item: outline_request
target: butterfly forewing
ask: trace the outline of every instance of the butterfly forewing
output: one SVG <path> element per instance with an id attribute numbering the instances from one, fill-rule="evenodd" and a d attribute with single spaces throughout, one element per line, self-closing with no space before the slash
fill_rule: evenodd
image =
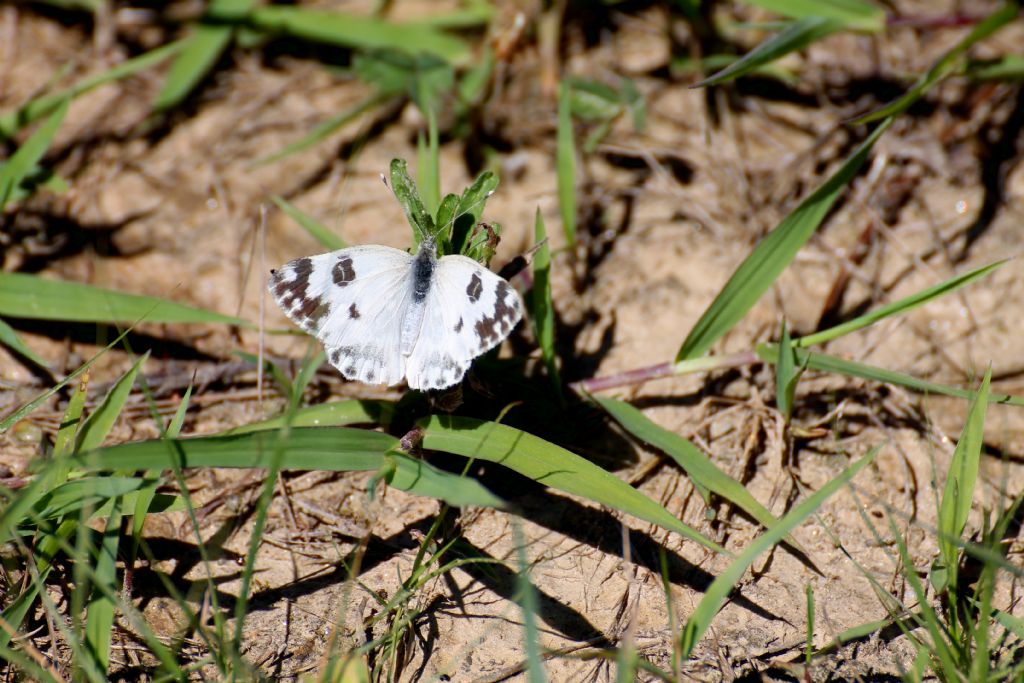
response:
<path id="1" fill-rule="evenodd" d="M 405 375 L 405 360 L 400 351 L 401 322 L 411 295 L 412 256 L 401 250 L 375 245 L 365 245 L 298 259 L 273 272 L 268 286 L 278 304 L 295 323 L 324 343 L 330 361 L 346 378 L 371 383 L 392 385 L 400 382 Z"/>
<path id="2" fill-rule="evenodd" d="M 522 303 L 516 290 L 503 279 L 468 257 L 452 255 L 440 258 L 435 267 L 432 283 L 425 300 L 423 322 L 417 342 L 411 354 L 406 360 L 406 375 L 411 389 L 438 389 L 448 387 L 460 381 L 474 358 L 499 344 L 509 333 L 522 317 Z"/>

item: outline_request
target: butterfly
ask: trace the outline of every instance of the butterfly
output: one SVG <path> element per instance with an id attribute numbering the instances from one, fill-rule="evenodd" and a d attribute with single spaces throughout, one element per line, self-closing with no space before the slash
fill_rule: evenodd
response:
<path id="1" fill-rule="evenodd" d="M 461 255 L 437 256 L 436 238 L 425 236 L 415 254 L 382 245 L 354 246 L 319 255 L 299 258 L 271 272 L 268 287 L 278 304 L 294 323 L 323 342 L 330 363 L 349 379 L 371 384 L 396 385 L 404 378 L 413 390 L 443 389 L 459 383 L 475 358 L 503 341 L 522 317 L 523 305 L 519 294 L 507 281 L 472 259 Z"/>

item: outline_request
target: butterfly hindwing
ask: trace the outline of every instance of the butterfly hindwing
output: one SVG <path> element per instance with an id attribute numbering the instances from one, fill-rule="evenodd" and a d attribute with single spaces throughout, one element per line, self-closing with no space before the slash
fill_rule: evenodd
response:
<path id="1" fill-rule="evenodd" d="M 499 344 L 509 333 L 522 317 L 522 305 L 519 295 L 509 283 L 470 258 L 458 255 L 441 257 L 435 267 L 432 283 L 425 300 L 425 311 L 419 337 L 411 354 L 406 360 L 406 374 L 410 388 L 437 389 L 448 387 L 460 381 L 474 358 Z"/>
<path id="2" fill-rule="evenodd" d="M 284 312 L 305 331 L 316 336 L 325 346 L 329 361 L 347 378 L 369 383 L 393 385 L 399 383 L 405 375 L 405 360 L 400 351 L 401 322 L 411 294 L 410 284 L 412 256 L 401 250 L 375 245 L 364 245 L 294 260 L 273 273 L 268 287 Z"/>

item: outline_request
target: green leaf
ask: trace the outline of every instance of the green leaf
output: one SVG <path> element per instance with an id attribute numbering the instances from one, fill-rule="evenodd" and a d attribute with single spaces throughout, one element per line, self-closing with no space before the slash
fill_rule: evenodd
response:
<path id="1" fill-rule="evenodd" d="M 563 230 L 569 247 L 575 246 L 576 230 L 576 155 L 573 125 L 571 115 L 571 92 L 568 84 L 562 83 L 559 87 L 558 116 L 556 139 L 556 169 L 559 204 Z"/>
<path id="2" fill-rule="evenodd" d="M 100 446 L 119 416 L 131 392 L 137 375 L 142 366 L 149 356 L 149 352 L 145 352 L 133 365 L 115 384 L 97 407 L 88 417 L 83 424 L 77 436 L 77 445 L 76 450 L 91 450 Z"/>
<path id="3" fill-rule="evenodd" d="M 334 117 L 314 127 L 312 131 L 297 141 L 286 146 L 276 152 L 256 160 L 253 165 L 261 165 L 274 162 L 308 148 L 322 141 L 339 129 L 356 119 L 366 112 L 386 102 L 392 95 L 388 93 L 376 93 L 366 98 Z M 277 195 L 273 195 L 274 201 L 278 202 Z M 282 206 L 282 209 L 291 215 L 289 211 Z"/>
<path id="4" fill-rule="evenodd" d="M 332 251 L 348 247 L 347 243 L 319 221 L 305 213 L 277 194 L 271 196 L 271 200 L 287 215 L 291 218 L 311 236 L 327 249 Z"/>
<path id="5" fill-rule="evenodd" d="M 990 80 L 996 80 L 1015 81 L 1024 79 L 1024 55 L 1008 54 L 992 60 L 968 60 L 963 73 L 970 78 L 981 81 Z"/>
<path id="6" fill-rule="evenodd" d="M 109 668 L 112 633 L 115 613 L 115 603 L 112 596 L 119 593 L 117 577 L 117 558 L 120 535 L 121 517 L 119 499 L 115 498 L 111 502 L 113 507 L 107 519 L 101 542 L 93 562 L 95 570 L 92 580 L 94 584 L 99 583 L 106 587 L 105 591 L 94 585 L 90 599 L 86 608 L 85 631 L 85 645 L 100 672 L 107 672 Z"/>
<path id="7" fill-rule="evenodd" d="M 744 0 L 749 4 L 759 6 L 787 17 L 798 19 L 810 17 L 822 17 L 839 21 L 852 29 L 869 32 L 880 32 L 886 27 L 886 16 L 883 9 L 863 0 Z"/>
<path id="8" fill-rule="evenodd" d="M 142 441 L 107 447 L 75 456 L 72 460 L 74 467 L 86 470 L 161 470 L 179 466 L 183 469 L 197 467 L 268 468 L 274 458 L 275 448 L 280 447 L 280 469 L 338 471 L 377 471 L 387 462 L 395 463 L 395 471 L 389 485 L 419 495 L 437 498 L 456 506 L 473 505 L 502 508 L 504 503 L 474 480 L 444 472 L 423 461 L 394 451 L 399 444 L 396 438 L 378 432 L 343 427 L 321 428 L 298 427 L 290 429 L 282 444 L 279 431 L 264 431 L 224 436 Z"/>
<path id="9" fill-rule="evenodd" d="M 766 528 L 773 528 L 779 521 L 738 482 L 720 469 L 690 441 L 657 425 L 636 408 L 628 403 L 614 399 L 591 396 L 594 401 L 628 432 L 640 441 L 650 445 L 668 455 L 683 469 L 694 484 L 707 489 L 744 511 Z"/>
<path id="10" fill-rule="evenodd" d="M 951 542 L 951 538 L 960 538 L 966 525 L 974 495 L 984 437 L 984 427 L 991 373 L 989 368 L 970 407 L 966 423 L 962 431 L 951 461 L 939 505 L 938 522 L 940 556 L 946 571 L 946 581 L 935 588 L 940 591 L 957 589 L 958 583 L 959 552 L 957 546 Z"/>
<path id="11" fill-rule="evenodd" d="M 474 250 L 470 249 L 469 242 L 473 229 L 479 222 L 482 216 L 487 200 L 494 192 L 499 183 L 498 177 L 490 171 L 484 171 L 476 179 L 461 195 L 449 221 L 444 223 L 438 222 L 439 234 L 444 234 L 447 227 L 451 225 L 451 253 L 468 255 L 476 260 L 480 260 Z"/>
<path id="12" fill-rule="evenodd" d="M 792 22 L 783 30 L 756 46 L 742 57 L 711 76 L 697 83 L 693 87 L 707 87 L 738 78 L 749 73 L 756 71 L 788 54 L 802 49 L 844 28 L 845 24 L 841 20 L 819 16 L 808 16 Z"/>
<path id="13" fill-rule="evenodd" d="M 778 347 L 779 351 L 776 367 L 776 399 L 777 407 L 788 426 L 792 414 L 793 402 L 799 374 L 796 367 L 794 351 L 786 323 L 783 320 L 780 343 Z"/>
<path id="14" fill-rule="evenodd" d="M 873 145 L 891 123 L 891 118 L 879 125 L 841 167 L 822 185 L 809 196 L 757 245 L 753 251 L 737 269 L 692 329 L 676 356 L 676 362 L 693 359 L 705 353 L 716 341 L 739 321 L 771 286 L 822 222 L 839 195 L 865 162 Z"/>
<path id="15" fill-rule="evenodd" d="M 418 157 L 417 166 L 419 185 L 422 192 L 425 210 L 431 215 L 436 213 L 440 204 L 440 173 L 439 142 L 436 115 L 432 105 L 427 105 L 425 109 L 421 108 L 427 118 L 428 130 L 426 136 L 421 133 L 418 137 Z"/>
<path id="16" fill-rule="evenodd" d="M 85 372 L 104 354 L 120 342 L 130 332 L 131 327 L 123 332 L 114 340 L 85 363 L 54 386 L 38 395 L 38 396 L 11 413 L 0 422 L 0 434 L 8 431 L 11 427 L 68 384 L 74 381 Z M 0 544 L 6 540 L 4 533 L 6 529 L 2 521 L 0 521 Z M 0 520 L 8 519 L 6 511 L 0 505 Z"/>
<path id="17" fill-rule="evenodd" d="M 134 322 L 183 323 L 220 323 L 252 327 L 250 323 L 234 317 L 191 307 L 158 298 L 128 294 L 74 282 L 64 282 L 21 273 L 0 273 L 0 316 L 73 322 Z"/>
<path id="18" fill-rule="evenodd" d="M 369 424 L 385 426 L 390 424 L 395 408 L 393 402 L 353 399 L 314 405 L 297 409 L 289 416 L 284 414 L 238 427 L 222 433 L 222 435 L 241 434 L 257 431 L 279 429 L 288 424 L 294 427 L 310 426 L 314 427 L 343 426 Z"/>
<path id="19" fill-rule="evenodd" d="M 556 360 L 555 341 L 555 320 L 550 280 L 551 257 L 545 226 L 541 212 L 538 207 L 535 219 L 535 244 L 540 245 L 534 256 L 533 265 L 533 284 L 531 292 L 532 315 L 535 333 L 550 378 L 555 392 L 561 396 L 561 382 Z"/>
<path id="20" fill-rule="evenodd" d="M 200 24 L 186 40 L 186 44 L 174 61 L 167 75 L 162 88 L 151 105 L 154 111 L 161 112 L 174 108 L 186 98 L 211 70 L 231 41 L 233 34 L 233 26 Z"/>
<path id="21" fill-rule="evenodd" d="M 0 211 L 3 210 L 15 190 L 44 156 L 59 128 L 69 108 L 70 100 L 64 99 L 55 109 L 48 119 L 17 149 L 0 169 Z"/>
<path id="22" fill-rule="evenodd" d="M 102 85 L 119 80 L 159 64 L 177 53 L 184 45 L 186 41 L 176 41 L 129 59 L 99 74 L 87 77 L 70 87 L 59 92 L 35 98 L 13 111 L 0 115 L 0 137 L 9 138 L 26 125 L 53 112 L 63 103 Z"/>
<path id="23" fill-rule="evenodd" d="M 425 208 L 415 185 L 408 173 L 406 161 L 402 159 L 393 159 L 390 168 L 391 188 L 403 209 L 409 222 L 413 229 L 416 245 L 427 236 L 435 234 L 433 220 Z"/>
<path id="24" fill-rule="evenodd" d="M 41 367 L 45 368 L 49 365 L 31 350 L 21 339 L 16 333 L 14 329 L 8 324 L 4 320 L 0 319 L 0 343 Z"/>
<path id="25" fill-rule="evenodd" d="M 910 311 L 932 300 L 953 292 L 985 276 L 1004 265 L 1008 260 L 1002 260 L 976 269 L 952 278 L 934 286 L 846 322 L 825 330 L 797 339 L 794 343 L 800 347 L 806 347 L 830 341 L 844 335 L 871 325 L 885 318 Z"/>
<path id="26" fill-rule="evenodd" d="M 415 55 L 421 52 L 430 53 L 449 60 L 463 60 L 468 54 L 467 44 L 461 40 L 423 23 L 405 23 L 347 13 L 319 10 L 298 6 L 271 5 L 261 7 L 252 12 L 249 20 L 260 29 L 289 34 L 300 38 L 344 47 L 365 49 L 388 48 Z"/>
<path id="27" fill-rule="evenodd" d="M 988 37 L 1016 18 L 1019 12 L 1018 2 L 1006 2 L 1001 8 L 973 27 L 968 35 L 938 59 L 930 69 L 920 77 L 907 93 L 891 103 L 855 120 L 854 123 L 865 123 L 897 115 L 905 111 L 916 102 L 936 83 L 955 70 L 959 58 L 976 43 Z"/>
<path id="28" fill-rule="evenodd" d="M 969 400 L 975 398 L 975 392 L 923 380 L 901 373 L 820 353 L 797 349 L 796 354 L 798 364 L 805 365 L 807 369 L 865 379 L 882 383 L 900 386 L 920 393 L 945 395 Z M 989 403 L 1024 406 L 1024 397 L 1002 394 L 990 394 Z M 777 359 L 777 347 L 772 344 L 763 344 L 756 347 L 756 352 L 763 362 L 774 363 Z"/>
<path id="29" fill-rule="evenodd" d="M 721 546 L 680 521 L 663 507 L 605 470 L 569 451 L 533 435 L 502 424 L 446 415 L 436 415 L 417 422 L 424 430 L 423 447 L 498 463 L 542 484 L 613 508 L 677 533 L 719 553 L 728 554 Z"/>
<path id="30" fill-rule="evenodd" d="M 750 544 L 712 583 L 686 623 L 680 642 L 681 657 L 687 660 L 728 597 L 732 592 L 749 566 L 763 553 L 780 541 L 808 517 L 817 511 L 819 507 L 874 459 L 880 449 L 876 448 L 852 465 L 786 514 L 780 521 Z"/>

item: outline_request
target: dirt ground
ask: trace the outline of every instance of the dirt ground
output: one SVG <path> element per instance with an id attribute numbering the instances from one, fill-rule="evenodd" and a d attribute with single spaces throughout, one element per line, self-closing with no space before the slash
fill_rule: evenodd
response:
<path id="1" fill-rule="evenodd" d="M 793 86 L 761 78 L 711 92 L 689 88 L 692 77 L 671 74 L 665 8 L 654 2 L 613 6 L 596 42 L 576 23 L 565 26 L 562 70 L 593 79 L 632 78 L 647 100 L 647 129 L 637 134 L 626 116 L 581 164 L 581 247 L 556 253 L 552 274 L 566 381 L 607 375 L 670 360 L 695 321 L 751 247 L 847 156 L 866 131 L 843 122 L 899 93 L 970 28 L 894 28 L 879 36 L 837 35 L 782 63 L 800 77 Z M 3 267 L 180 301 L 257 321 L 268 268 L 323 249 L 268 200 L 278 193 L 352 242 L 408 246 L 410 228 L 380 177 L 395 156 L 414 161 L 421 117 L 412 105 L 372 114 L 343 128 L 319 145 L 269 166 L 251 164 L 371 93 L 367 85 L 337 75 L 306 55 L 236 48 L 185 107 L 147 135 L 134 134 L 161 82 L 155 73 L 103 87 L 75 101 L 50 159 L 72 185 L 66 195 L 42 195 L 4 217 Z M 794 535 L 823 575 L 783 548 L 759 560 L 681 673 L 699 681 L 782 673 L 788 661 L 798 661 L 806 624 L 805 587 L 813 586 L 818 610 L 814 643 L 822 646 L 845 629 L 886 615 L 849 553 L 895 596 L 914 601 L 900 576 L 885 513 L 894 509 L 917 568 L 927 568 L 936 551 L 934 501 L 966 412 L 965 401 L 922 397 L 868 382 L 812 373 L 799 385 L 798 424 L 825 427 L 823 436 L 801 442 L 792 463 L 784 463 L 771 368 L 757 367 L 661 380 L 617 391 L 664 427 L 692 439 L 777 515 L 805 491 L 816 490 L 856 457 L 882 444 L 876 463 Z M 527 539 L 544 646 L 563 652 L 547 662 L 551 681 L 612 680 L 615 666 L 596 653 L 628 636 L 651 663 L 672 670 L 670 639 L 727 560 L 652 526 L 534 486 L 510 492 L 522 515 L 467 508 L 457 519 L 464 542 L 482 554 L 506 561 L 508 569 L 456 569 L 428 585 L 413 601 L 422 609 L 403 652 L 402 680 L 518 681 L 523 657 L 521 614 L 514 600 L 515 525 Z M 851 277 L 839 315 L 895 300 L 965 270 L 1020 253 L 1024 192 L 1021 140 L 1024 99 L 1019 85 L 951 78 L 895 124 L 833 214 L 772 290 L 714 352 L 742 351 L 776 336 L 783 316 L 798 334 L 815 330 L 840 274 Z M 377 607 L 368 591 L 394 595 L 440 503 L 392 490 L 371 504 L 364 494 L 368 475 L 310 472 L 286 477 L 292 508 L 276 499 L 261 548 L 247 628 L 248 658 L 270 676 L 287 680 L 317 669 L 330 638 L 364 642 L 363 624 Z M 1024 394 L 1024 272 L 1015 261 L 962 292 L 832 344 L 828 352 L 938 382 L 971 387 L 992 363 L 994 392 Z M 541 209 L 556 248 L 562 246 L 555 177 L 555 104 L 542 86 L 546 63 L 529 41 L 508 61 L 502 86 L 482 109 L 480 125 L 494 146 L 501 183 L 483 216 L 505 227 L 495 267 L 532 246 L 534 211 Z M 135 351 L 154 349 L 145 370 L 168 412 L 195 371 L 201 381 L 183 433 L 211 434 L 273 413 L 282 400 L 257 401 L 254 371 L 221 373 L 237 349 L 256 352 L 259 332 L 221 327 L 149 325 L 135 339 Z M 0 110 L 22 103 L 69 64 L 69 79 L 123 59 L 123 44 L 27 5 L 7 5 L 0 10 Z M 758 535 L 757 527 L 723 507 L 708 516 L 701 498 L 678 469 L 608 427 L 579 450 L 637 486 L 687 523 L 736 551 Z M 213 554 L 212 570 L 225 597 L 236 593 L 260 473 L 199 470 L 189 480 Z M 1006 406 L 988 411 L 985 459 L 972 523 L 1024 483 L 1024 413 Z M 820 663 L 814 678 L 885 680 L 913 662 L 914 650 L 904 637 L 875 637 L 840 648 Z M 187 592 L 206 576 L 183 514 L 154 515 L 146 526 L 151 545 L 165 556 L 159 566 Z M 61 371 L 71 371 L 101 343 L 92 326 L 17 323 L 31 347 Z M 475 177 L 479 140 L 442 139 L 442 190 L 458 192 Z M 135 595 L 158 634 L 178 634 L 181 616 L 151 574 L 141 573 Z M 37 394 L 42 380 L 0 350 L 4 411 Z M 314 401 L 356 396 L 397 397 L 402 393 L 346 383 L 326 367 L 314 382 Z M 1 436 L 0 465 L 22 474 L 39 451 L 30 429 Z M 114 430 L 117 441 L 155 436 L 141 399 Z M 974 51 L 977 58 L 1012 53 L 1024 42 L 1020 20 Z M 300 360 L 310 346 L 302 336 L 267 336 L 269 351 Z M 114 657 L 133 677 L 147 660 L 120 631 Z M 900 15 L 957 13 L 956 3 L 893 2 Z M 357 587 L 338 562 L 371 533 Z M 117 351 L 96 366 L 93 382 L 111 381 L 130 361 Z M 55 402 L 36 412 L 30 423 L 52 434 L 63 406 Z M 666 549 L 674 617 L 669 617 L 657 548 Z M 395 2 L 395 16 L 422 16 L 436 5 Z M 256 249 L 260 207 L 269 205 L 265 254 Z M 267 298 L 266 325 L 288 324 Z M 671 31 L 685 45 L 687 28 L 680 22 Z M 1017 588 L 1005 586 L 1004 607 Z"/>

